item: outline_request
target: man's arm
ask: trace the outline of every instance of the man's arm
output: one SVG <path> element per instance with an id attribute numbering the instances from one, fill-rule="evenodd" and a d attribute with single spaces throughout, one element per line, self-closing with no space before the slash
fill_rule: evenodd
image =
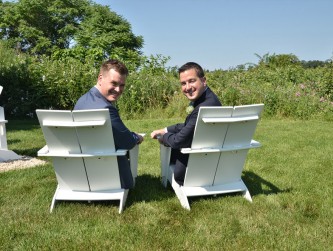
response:
<path id="1" fill-rule="evenodd" d="M 195 118 L 191 118 L 187 121 L 186 125 L 182 126 L 180 130 L 176 133 L 170 132 L 168 127 L 168 132 L 164 134 L 160 142 L 175 149 L 185 148 L 186 147 L 190 147 L 192 142 L 195 127 L 196 121 L 196 115 Z"/>
<path id="2" fill-rule="evenodd" d="M 119 149 L 132 149 L 136 144 L 141 143 L 143 139 L 142 136 L 138 135 L 133 132 L 132 132 L 126 127 L 121 119 L 117 110 L 115 107 L 108 107 L 109 109 L 111 120 L 114 139 L 116 148 Z"/>

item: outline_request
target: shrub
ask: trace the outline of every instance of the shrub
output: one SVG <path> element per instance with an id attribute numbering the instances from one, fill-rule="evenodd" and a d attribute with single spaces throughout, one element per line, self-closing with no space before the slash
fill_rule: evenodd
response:
<path id="1" fill-rule="evenodd" d="M 10 116 L 19 117 L 34 116 L 34 112 L 37 108 L 52 109 L 72 109 L 77 99 L 92 86 L 96 77 L 96 70 L 89 63 L 83 63 L 76 59 L 56 60 L 51 60 L 46 57 L 29 57 L 24 54 L 16 54 L 14 50 L 11 50 L 0 44 L 0 70 L 1 74 L 0 79 L 0 83 L 4 88 L 1 98 L 1 105 L 5 107 L 6 115 Z"/>
<path id="2" fill-rule="evenodd" d="M 6 45 L 0 43 L 0 85 L 4 87 L 0 100 L 0 105 L 4 107 L 6 114 L 19 115 L 30 115 L 31 112 L 30 105 L 34 103 L 34 99 L 33 95 L 34 91 L 34 86 L 31 85 L 31 77 L 29 73 L 29 66 L 31 62 L 31 58 L 28 57 L 23 54 L 18 54 L 13 50 L 9 49 Z"/>
<path id="3" fill-rule="evenodd" d="M 280 64 L 273 67 L 271 65 L 261 64 L 248 69 L 240 67 L 226 71 L 218 70 L 206 73 L 207 81 L 212 90 L 218 95 L 222 103 L 227 106 L 261 103 L 265 104 L 264 116 L 276 116 L 298 118 L 302 119 L 317 118 L 332 120 L 333 100 L 333 63 L 329 62 L 320 67 L 312 68 L 305 68 L 299 63 Z M 1 94 L 0 105 L 5 107 L 6 116 L 20 117 L 33 116 L 36 108 L 53 109 L 72 109 L 78 98 L 86 92 L 95 84 L 99 66 L 92 62 L 71 58 L 52 59 L 45 57 L 34 57 L 19 53 L 6 47 L 5 43 L 0 43 L 0 84 L 5 88 Z M 165 65 L 168 59 L 159 55 L 148 57 L 142 57 L 141 67 L 137 69 L 129 64 L 130 73 L 124 93 L 117 105 L 124 118 L 160 117 L 162 112 L 164 117 L 183 117 L 188 101 L 180 92 L 178 74 L 175 68 L 167 68 Z"/>
<path id="4" fill-rule="evenodd" d="M 127 81 L 126 89 L 118 103 L 119 109 L 129 115 L 126 117 L 131 117 L 131 115 L 139 113 L 142 114 L 151 109 L 163 109 L 167 107 L 174 93 L 178 88 L 178 84 L 177 80 L 171 74 L 165 73 L 158 75 L 152 75 L 139 73 L 135 73 L 129 77 Z"/>
<path id="5" fill-rule="evenodd" d="M 48 58 L 43 58 L 43 59 L 30 66 L 30 71 L 33 77 L 33 81 L 36 87 L 37 96 L 41 100 L 38 103 L 38 108 L 51 109 L 73 109 L 76 102 L 79 97 L 93 86 L 96 82 L 97 70 L 91 66 L 94 64 L 85 63 L 72 58 L 68 58 L 65 60 L 51 60 Z"/>

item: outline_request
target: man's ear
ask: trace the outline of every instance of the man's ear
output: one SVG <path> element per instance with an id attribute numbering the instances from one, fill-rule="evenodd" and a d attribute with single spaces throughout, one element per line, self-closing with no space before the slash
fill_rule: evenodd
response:
<path id="1" fill-rule="evenodd" d="M 204 86 L 206 86 L 206 77 L 202 77 L 201 80 Z"/>
<path id="2" fill-rule="evenodd" d="M 97 81 L 99 85 L 100 85 L 103 78 L 103 74 L 100 73 L 98 76 Z"/>

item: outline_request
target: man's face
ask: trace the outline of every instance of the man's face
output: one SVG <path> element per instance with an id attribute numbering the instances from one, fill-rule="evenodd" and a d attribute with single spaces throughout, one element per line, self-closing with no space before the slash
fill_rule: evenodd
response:
<path id="1" fill-rule="evenodd" d="M 116 101 L 120 97 L 124 90 L 125 86 L 126 76 L 120 74 L 116 71 L 114 69 L 110 69 L 109 71 L 99 75 L 98 78 L 98 83 L 97 81 L 98 88 L 101 93 L 107 100 L 112 102 Z"/>
<path id="2" fill-rule="evenodd" d="M 190 69 L 180 73 L 179 78 L 180 76 L 181 89 L 183 93 L 190 101 L 194 101 L 196 100 L 202 95 L 206 88 L 206 82 L 205 78 L 199 78 L 196 73 L 195 69 Z"/>

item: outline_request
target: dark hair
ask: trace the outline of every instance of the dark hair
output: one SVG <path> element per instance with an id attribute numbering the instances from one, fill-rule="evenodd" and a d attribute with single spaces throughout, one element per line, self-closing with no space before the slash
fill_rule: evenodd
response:
<path id="1" fill-rule="evenodd" d="M 187 70 L 194 69 L 195 69 L 196 72 L 198 77 L 201 78 L 205 77 L 204 71 L 200 65 L 194 62 L 188 62 L 182 66 L 178 69 L 178 72 L 179 74 Z"/>
<path id="2" fill-rule="evenodd" d="M 102 73 L 110 71 L 112 69 L 113 69 L 120 74 L 123 75 L 127 76 L 128 74 L 128 70 L 126 66 L 121 62 L 115 59 L 108 59 L 110 60 L 105 61 L 102 65 L 100 69 L 100 73 Z"/>

